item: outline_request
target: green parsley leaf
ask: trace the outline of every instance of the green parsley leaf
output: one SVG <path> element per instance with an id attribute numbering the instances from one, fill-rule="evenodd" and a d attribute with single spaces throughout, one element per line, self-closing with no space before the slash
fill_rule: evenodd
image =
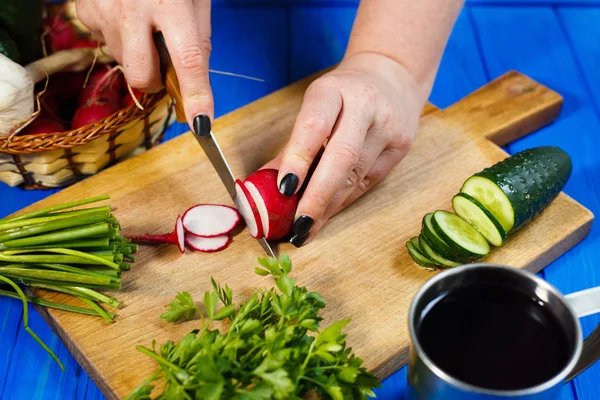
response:
<path id="1" fill-rule="evenodd" d="M 169 322 L 176 322 L 182 319 L 185 320 L 191 320 L 194 316 L 198 308 L 195 304 L 191 296 L 188 292 L 181 292 L 176 295 L 176 300 L 170 303 L 168 309 L 164 313 L 160 315 L 160 318 L 167 320 Z"/>

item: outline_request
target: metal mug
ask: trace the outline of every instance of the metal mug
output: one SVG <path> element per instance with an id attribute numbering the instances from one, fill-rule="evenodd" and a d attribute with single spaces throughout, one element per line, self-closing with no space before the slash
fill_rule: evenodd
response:
<path id="1" fill-rule="evenodd" d="M 411 339 L 408 374 L 409 400 L 490 400 L 510 398 L 514 400 L 548 400 L 558 398 L 560 391 L 568 376 L 577 364 L 581 354 L 583 341 L 579 318 L 595 313 L 600 312 L 600 287 L 574 293 L 564 296 L 553 286 L 530 272 L 508 266 L 480 263 L 460 266 L 444 271 L 427 281 L 416 294 L 411 304 L 409 315 L 409 331 Z M 516 390 L 497 390 L 474 386 L 453 377 L 434 363 L 424 351 L 419 340 L 418 331 L 422 311 L 441 295 L 468 285 L 476 285 L 486 281 L 504 285 L 508 288 L 516 288 L 544 303 L 562 325 L 570 345 L 568 361 L 561 370 L 548 380 L 532 387 Z"/>

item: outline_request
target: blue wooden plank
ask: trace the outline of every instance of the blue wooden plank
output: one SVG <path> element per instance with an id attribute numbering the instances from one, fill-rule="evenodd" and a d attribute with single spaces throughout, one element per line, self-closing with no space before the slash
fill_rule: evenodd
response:
<path id="1" fill-rule="evenodd" d="M 58 365 L 33 339 L 20 324 L 18 337 L 10 361 L 10 365 L 2 393 L 0 398 L 13 399 L 75 399 L 77 387 L 77 377 L 80 371 L 80 367 L 58 338 L 49 328 L 37 311 L 31 308 L 29 316 L 29 327 L 57 354 L 67 370 L 63 373 Z"/>
<path id="2" fill-rule="evenodd" d="M 215 101 L 215 116 L 219 117 L 270 93 L 289 83 L 288 68 L 288 14 L 286 8 L 217 8 L 212 11 L 212 52 L 210 62 L 211 69 L 245 75 L 265 80 L 262 82 L 212 73 L 210 77 Z M 189 130 L 188 124 L 175 124 L 165 135 L 165 141 Z"/>
<path id="3" fill-rule="evenodd" d="M 2 345 L 3 350 L 0 354 L 0 392 L 1 394 L 5 385 L 11 360 L 13 356 L 14 346 L 17 340 L 20 325 L 22 316 L 22 304 L 17 300 L 6 298 L 0 298 L 0 342 Z"/>
<path id="4" fill-rule="evenodd" d="M 291 12 L 291 31 L 290 55 L 291 80 L 296 81 L 340 62 L 345 52 L 356 11 L 356 7 L 292 7 Z"/>
<path id="5" fill-rule="evenodd" d="M 563 111 L 559 119 L 552 125 L 522 139 L 509 146 L 512 153 L 522 149 L 540 145 L 558 145 L 573 157 L 573 174 L 564 191 L 598 215 L 600 211 L 599 184 L 597 177 L 600 170 L 600 161 L 595 154 L 600 147 L 600 121 L 595 113 L 584 81 L 574 61 L 568 43 L 552 8 L 503 8 L 473 7 L 473 14 L 481 41 L 487 66 L 491 75 L 497 76 L 510 69 L 517 69 L 562 94 L 565 99 Z M 564 293 L 569 293 L 594 286 L 600 285 L 600 278 L 595 261 L 600 250 L 600 231 L 595 223 L 589 238 L 544 269 L 546 279 Z M 600 365 L 596 365 L 575 379 L 576 399 L 598 399 L 597 384 L 600 375 Z M 589 333 L 600 320 L 600 316 L 592 316 L 582 319 L 583 334 Z M 564 387 L 563 398 L 574 398 L 570 388 Z"/>
<path id="6" fill-rule="evenodd" d="M 598 45 L 600 42 L 600 8 L 589 9 L 585 8 L 559 7 L 558 10 L 559 22 L 561 22 L 569 43 L 574 53 L 578 65 L 583 75 L 589 94 L 592 98 L 596 113 L 600 116 L 600 82 L 597 77 L 600 71 L 600 48 Z M 597 197 L 600 197 L 600 193 L 596 193 Z"/>

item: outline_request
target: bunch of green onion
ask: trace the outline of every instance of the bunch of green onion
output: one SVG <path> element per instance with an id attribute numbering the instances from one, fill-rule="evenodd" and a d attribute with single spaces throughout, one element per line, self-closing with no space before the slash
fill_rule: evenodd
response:
<path id="1" fill-rule="evenodd" d="M 59 360 L 33 332 L 28 326 L 28 302 L 45 307 L 104 318 L 111 323 L 117 314 L 106 310 L 102 305 L 118 309 L 119 301 L 104 294 L 99 290 L 116 290 L 121 288 L 121 272 L 129 269 L 138 247 L 129 240 L 120 236 L 120 226 L 109 205 L 75 209 L 80 206 L 109 199 L 109 196 L 100 196 L 46 208 L 10 218 L 0 219 L 0 295 L 21 299 L 24 306 L 24 326 L 37 342 L 45 348 L 60 365 L 64 369 Z M 19 285 L 63 293 L 74 297 L 83 302 L 82 306 L 60 303 L 25 295 Z"/>

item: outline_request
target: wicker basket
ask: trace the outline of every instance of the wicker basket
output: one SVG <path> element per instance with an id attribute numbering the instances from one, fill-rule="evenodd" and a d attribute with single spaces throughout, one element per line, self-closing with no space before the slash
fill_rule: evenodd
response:
<path id="1" fill-rule="evenodd" d="M 123 108 L 116 113 L 94 124 L 85 126 L 75 130 L 45 134 L 30 135 L 0 136 L 0 180 L 10 186 L 19 186 L 29 189 L 64 187 L 93 174 L 119 161 L 139 154 L 156 145 L 162 138 L 166 129 L 175 119 L 172 99 L 163 91 L 158 93 L 142 96 L 140 102 L 145 110 L 140 110 L 134 105 Z M 75 16 L 75 0 L 69 0 L 64 13 L 83 37 L 89 34 Z M 48 15 L 53 15 L 64 7 L 62 3 L 48 5 L 47 9 Z"/>

